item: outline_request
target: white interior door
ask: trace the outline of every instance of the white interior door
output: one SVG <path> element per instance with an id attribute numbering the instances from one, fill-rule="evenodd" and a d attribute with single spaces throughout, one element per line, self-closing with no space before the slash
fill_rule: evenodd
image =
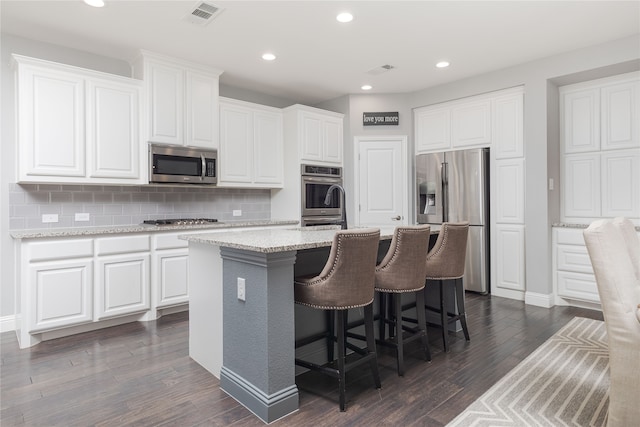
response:
<path id="1" fill-rule="evenodd" d="M 356 161 L 355 187 L 356 215 L 358 226 L 395 226 L 408 224 L 408 192 L 407 147 L 407 136 L 383 136 L 379 137 L 355 137 Z"/>

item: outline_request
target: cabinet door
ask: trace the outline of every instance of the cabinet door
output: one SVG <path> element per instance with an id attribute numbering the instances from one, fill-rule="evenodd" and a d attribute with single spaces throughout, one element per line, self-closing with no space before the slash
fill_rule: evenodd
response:
<path id="1" fill-rule="evenodd" d="M 634 150 L 624 150 L 608 152 L 602 152 L 602 216 L 607 217 L 612 217 L 621 216 L 629 218 L 640 218 L 640 149 Z"/>
<path id="2" fill-rule="evenodd" d="M 418 110 L 415 114 L 416 138 L 416 149 L 417 153 L 435 151 L 443 149 L 447 149 L 451 147 L 450 128 L 451 124 L 450 117 L 450 111 L 447 107 L 438 109 Z"/>
<path id="3" fill-rule="evenodd" d="M 558 295 L 562 297 L 586 301 L 600 303 L 599 296 L 595 279 L 593 275 L 568 271 L 557 271 L 557 277 Z"/>
<path id="4" fill-rule="evenodd" d="M 149 140 L 153 142 L 182 145 L 184 134 L 183 130 L 184 116 L 184 71 L 180 68 L 149 61 L 149 85 L 148 89 L 149 103 Z"/>
<path id="5" fill-rule="evenodd" d="M 496 188 L 497 192 L 496 205 L 497 205 L 496 222 L 503 223 L 513 223 L 524 224 L 524 159 L 510 159 L 508 160 L 496 160 Z"/>
<path id="6" fill-rule="evenodd" d="M 220 143 L 221 145 L 219 154 L 220 166 L 220 179 L 221 183 L 227 182 L 236 183 L 248 183 L 252 182 L 253 176 L 252 170 L 253 166 L 253 124 L 252 113 L 250 110 L 240 107 L 228 105 L 223 105 L 221 109 L 220 130 Z"/>
<path id="7" fill-rule="evenodd" d="M 109 178 L 135 180 L 140 178 L 140 166 L 139 105 L 140 91 L 138 86 L 128 85 L 105 81 L 89 80 L 87 86 L 87 144 L 90 163 L 89 178 Z"/>
<path id="8" fill-rule="evenodd" d="M 92 306 L 93 302 L 92 259 L 85 258 L 73 260 L 61 260 L 37 263 L 30 263 L 29 268 L 29 285 L 32 290 L 32 296 L 31 307 L 35 308 L 28 326 L 29 332 L 39 332 L 91 322 L 93 318 Z"/>
<path id="9" fill-rule="evenodd" d="M 524 153 L 523 134 L 523 94 L 520 93 L 501 97 L 494 99 L 493 116 L 493 146 L 495 149 L 495 155 L 497 159 L 523 157 Z"/>
<path id="10" fill-rule="evenodd" d="M 565 217 L 571 217 L 592 218 L 599 217 L 601 211 L 600 206 L 601 202 L 600 195 L 601 182 L 600 175 L 600 153 L 586 154 L 569 155 L 565 156 L 563 166 L 562 195 L 563 210 Z"/>
<path id="11" fill-rule="evenodd" d="M 283 185 L 283 130 L 282 115 L 277 113 L 255 111 L 253 117 L 253 129 L 254 171 L 254 183 L 275 184 Z"/>
<path id="12" fill-rule="evenodd" d="M 302 112 L 300 121 L 301 131 L 301 160 L 322 161 L 323 157 L 322 138 L 322 118 L 316 115 L 304 112 Z"/>
<path id="13" fill-rule="evenodd" d="M 589 151 L 596 151 L 600 149 L 600 112 L 599 89 L 589 89 L 561 94 L 561 140 L 565 153 L 573 153 Z"/>
<path id="14" fill-rule="evenodd" d="M 640 82 L 635 81 L 604 87 L 601 92 L 602 124 L 602 133 L 601 148 L 604 150 L 640 147 L 640 139 L 639 135 L 640 117 L 639 101 L 640 97 Z"/>
<path id="15" fill-rule="evenodd" d="M 100 257 L 97 262 L 96 294 L 96 320 L 136 313 L 150 309 L 149 296 L 150 285 L 149 276 L 149 253 L 144 254 L 128 254 Z"/>
<path id="16" fill-rule="evenodd" d="M 489 100 L 482 101 L 466 103 L 453 107 L 451 113 L 451 122 L 452 126 L 451 137 L 453 147 L 464 147 L 482 145 L 488 145 L 491 141 L 491 105 Z"/>
<path id="17" fill-rule="evenodd" d="M 85 177 L 85 148 L 84 79 L 80 76 L 63 72 L 26 67 L 21 69 L 19 76 L 18 99 L 19 156 L 20 160 L 19 171 L 20 181 L 37 180 L 37 176 Z"/>
<path id="18" fill-rule="evenodd" d="M 336 119 L 328 118 L 323 121 L 322 126 L 323 136 L 322 134 L 323 146 L 323 161 L 339 164 L 342 164 L 343 138 L 343 124 L 341 119 Z"/>
<path id="19" fill-rule="evenodd" d="M 185 98 L 186 118 L 186 140 L 185 145 L 194 146 L 212 149 L 217 149 L 219 145 L 218 138 L 218 94 L 219 88 L 218 79 L 213 77 L 190 71 L 186 71 L 186 94 Z"/>
<path id="20" fill-rule="evenodd" d="M 524 234 L 524 225 L 504 225 L 496 224 L 497 254 L 497 260 L 492 264 L 497 268 L 496 281 L 496 285 L 501 288 L 523 291 L 525 290 L 525 260 L 524 253 L 525 249 Z"/>
<path id="21" fill-rule="evenodd" d="M 158 307 L 164 307 L 179 304 L 183 304 L 188 302 L 188 249 L 184 249 L 164 250 L 156 252 L 154 256 L 154 263 L 156 270 L 156 277 L 158 281 L 155 285 L 158 293 L 156 303 Z"/>

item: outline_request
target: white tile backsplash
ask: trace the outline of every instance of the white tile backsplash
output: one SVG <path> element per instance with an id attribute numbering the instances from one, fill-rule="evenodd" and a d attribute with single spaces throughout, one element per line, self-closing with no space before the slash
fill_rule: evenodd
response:
<path id="1" fill-rule="evenodd" d="M 216 218 L 221 221 L 230 220 L 270 220 L 270 191 L 259 189 L 240 189 L 134 186 L 105 186 L 30 184 L 9 184 L 10 217 L 9 222 L 11 230 L 38 228 L 52 228 L 82 226 L 129 225 L 140 224 L 143 220 L 165 218 L 192 218 L 199 217 Z M 59 215 L 59 222 L 42 224 L 41 214 L 55 213 Z M 90 213 L 90 221 L 75 222 L 75 213 Z M 242 209 L 242 217 L 233 217 L 232 210 Z"/>

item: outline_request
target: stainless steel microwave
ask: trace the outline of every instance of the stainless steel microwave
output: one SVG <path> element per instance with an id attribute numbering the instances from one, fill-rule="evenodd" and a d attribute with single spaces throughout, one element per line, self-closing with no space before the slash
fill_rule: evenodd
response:
<path id="1" fill-rule="evenodd" d="M 156 183 L 210 184 L 217 184 L 217 151 L 190 147 L 167 145 L 149 144 L 149 183 Z"/>

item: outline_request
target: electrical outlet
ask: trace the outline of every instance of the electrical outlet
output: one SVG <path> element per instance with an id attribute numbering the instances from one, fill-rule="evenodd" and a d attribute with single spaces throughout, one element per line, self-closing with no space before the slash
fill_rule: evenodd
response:
<path id="1" fill-rule="evenodd" d="M 239 278 L 238 276 L 237 281 L 237 296 L 238 300 L 243 301 L 245 301 L 246 296 L 245 293 L 245 279 L 243 278 Z"/>
<path id="2" fill-rule="evenodd" d="M 233 214 L 234 217 L 241 216 L 242 216 L 242 210 L 233 210 L 232 214 Z"/>
<path id="3" fill-rule="evenodd" d="M 90 213 L 75 213 L 75 221 L 78 222 L 86 221 L 90 221 Z"/>
<path id="4" fill-rule="evenodd" d="M 58 214 L 43 214 L 42 217 L 42 223 L 57 223 L 58 221 Z"/>

